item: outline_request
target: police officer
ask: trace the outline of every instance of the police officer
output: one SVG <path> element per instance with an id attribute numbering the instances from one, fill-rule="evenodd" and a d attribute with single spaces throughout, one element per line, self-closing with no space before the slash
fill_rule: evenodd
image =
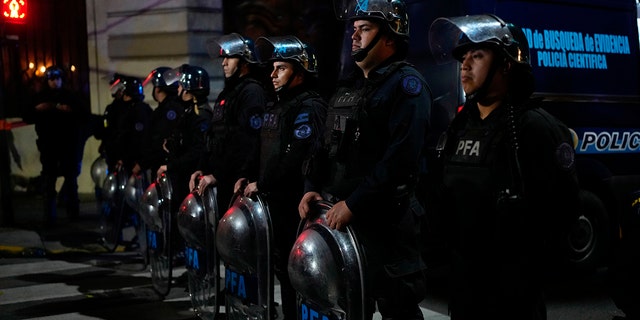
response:
<path id="1" fill-rule="evenodd" d="M 300 203 L 299 209 L 301 217 L 306 217 L 312 201 L 325 199 L 335 203 L 325 216 L 330 228 L 340 229 L 348 225 L 355 231 L 363 247 L 367 262 L 365 274 L 368 287 L 367 316 L 371 318 L 376 306 L 383 318 L 404 319 L 423 319 L 419 304 L 425 295 L 424 268 L 419 245 L 419 217 L 424 211 L 416 199 L 414 191 L 419 171 L 419 162 L 429 124 L 429 117 L 432 100 L 426 81 L 418 71 L 404 60 L 408 51 L 409 22 L 403 1 L 372 0 L 365 3 L 354 1 L 335 1 L 338 18 L 351 20 L 353 27 L 351 39 L 352 55 L 357 67 L 353 75 L 341 83 L 330 102 L 326 134 L 331 170 L 327 181 L 312 181 Z"/>
<path id="2" fill-rule="evenodd" d="M 40 161 L 42 165 L 42 171 L 44 198 L 44 213 L 46 223 L 52 225 L 56 223 L 57 216 L 56 199 L 56 181 L 59 176 L 64 177 L 64 188 L 67 204 L 67 214 L 69 218 L 77 218 L 79 211 L 78 186 L 77 180 L 80 170 L 84 147 L 84 125 L 89 115 L 89 110 L 76 93 L 64 87 L 64 72 L 60 67 L 50 66 L 45 70 L 44 77 L 46 84 L 40 92 L 35 96 L 34 101 L 27 113 L 28 122 L 34 122 L 37 135 L 36 144 L 40 153 Z"/>
<path id="3" fill-rule="evenodd" d="M 174 215 L 178 213 L 178 209 L 182 201 L 189 193 L 189 181 L 192 170 L 201 162 L 204 155 L 206 134 L 209 129 L 212 118 L 212 110 L 208 102 L 208 96 L 210 92 L 210 80 L 207 71 L 199 66 L 185 64 L 180 67 L 165 72 L 164 77 L 167 84 L 178 83 L 178 92 L 184 111 L 176 127 L 164 144 L 164 149 L 168 154 L 167 161 L 160 166 L 156 173 L 158 177 L 167 171 L 171 182 L 174 201 L 171 202 L 171 211 Z"/>
<path id="4" fill-rule="evenodd" d="M 234 184 L 240 177 L 248 177 L 255 180 L 258 175 L 259 133 L 265 107 L 272 99 L 271 90 L 267 89 L 266 76 L 265 70 L 260 67 L 255 57 L 253 41 L 236 33 L 231 33 L 209 41 L 207 49 L 211 57 L 220 61 L 225 79 L 224 88 L 220 93 L 214 103 L 212 125 L 207 137 L 208 141 L 207 154 L 204 161 L 192 175 L 189 185 L 192 191 L 196 186 L 201 193 L 207 185 L 217 185 L 217 203 L 221 206 L 222 212 L 230 205 Z M 200 185 L 195 185 L 196 178 L 201 176 Z"/>
<path id="5" fill-rule="evenodd" d="M 116 123 L 114 143 L 114 157 L 116 159 L 116 169 L 122 167 L 128 175 L 141 173 L 142 169 L 141 165 L 145 156 L 144 147 L 149 143 L 151 118 L 152 108 L 144 100 L 142 81 L 138 78 L 131 76 L 124 76 L 120 81 L 112 85 L 112 92 L 122 91 L 122 102 L 126 108 L 123 115 L 119 116 Z"/>
<path id="6" fill-rule="evenodd" d="M 109 83 L 111 95 L 113 99 L 111 103 L 106 107 L 103 116 L 103 127 L 98 131 L 97 138 L 101 140 L 101 143 L 99 147 L 99 152 L 106 160 L 109 172 L 114 172 L 117 163 L 116 150 L 116 140 L 118 124 L 122 122 L 127 112 L 127 108 L 122 98 L 123 97 L 124 87 L 122 84 L 124 80 L 127 76 L 119 73 L 114 73 Z"/>
<path id="7" fill-rule="evenodd" d="M 256 40 L 256 49 L 260 62 L 272 63 L 273 69 L 271 76 L 277 99 L 276 103 L 266 109 L 261 131 L 260 162 L 260 177 L 256 180 L 239 179 L 234 190 L 249 196 L 260 193 L 268 204 L 273 229 L 274 243 L 273 259 L 274 263 L 274 272 L 280 282 L 283 316 L 285 320 L 297 319 L 296 312 L 296 294 L 290 282 L 287 268 L 289 255 L 295 241 L 300 220 L 296 214 L 299 201 L 304 189 L 304 178 L 311 156 L 320 145 L 326 118 L 327 104 L 315 90 L 317 70 L 316 58 L 311 48 L 293 36 L 267 38 L 262 36 Z"/>
<path id="8" fill-rule="evenodd" d="M 159 67 L 151 71 L 143 83 L 143 87 L 150 83 L 153 85 L 153 98 L 158 104 L 152 113 L 151 118 L 150 139 L 147 151 L 145 155 L 143 166 L 145 169 L 149 169 L 151 174 L 150 181 L 155 181 L 157 171 L 161 165 L 166 163 L 168 159 L 168 153 L 163 147 L 166 140 L 177 126 L 181 117 L 185 110 L 178 96 L 178 87 L 179 83 L 177 81 L 168 85 L 164 77 L 164 73 L 173 69 L 168 67 Z"/>
<path id="9" fill-rule="evenodd" d="M 470 16 L 436 19 L 430 29 L 430 44 L 435 57 L 441 59 L 452 57 L 460 63 L 460 78 L 466 97 L 463 109 L 458 113 L 441 139 L 443 215 L 448 219 L 449 244 L 452 249 L 452 295 L 449 308 L 452 320 L 485 318 L 489 316 L 493 319 L 546 319 L 546 309 L 541 288 L 541 275 L 547 252 L 555 250 L 576 209 L 578 189 L 571 134 L 567 127 L 540 107 L 539 101 L 530 99 L 534 86 L 527 39 L 521 29 L 493 15 Z"/>

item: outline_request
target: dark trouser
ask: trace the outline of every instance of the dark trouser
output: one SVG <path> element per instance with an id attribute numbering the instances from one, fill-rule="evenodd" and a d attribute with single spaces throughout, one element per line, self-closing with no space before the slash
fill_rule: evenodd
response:
<path id="1" fill-rule="evenodd" d="M 270 216 L 272 221 L 274 240 L 275 246 L 273 254 L 274 266 L 274 273 L 280 282 L 283 315 L 282 319 L 287 320 L 293 320 L 297 319 L 296 303 L 296 294 L 295 290 L 291 284 L 288 272 L 288 260 L 291 249 L 295 243 L 297 232 L 297 228 L 300 220 L 297 209 L 297 198 L 293 196 L 273 196 L 266 199 L 268 203 Z"/>
<path id="2" fill-rule="evenodd" d="M 57 195 L 56 186 L 57 178 L 61 175 L 64 179 L 66 202 L 68 216 L 74 218 L 78 216 L 79 208 L 78 185 L 77 179 L 79 172 L 79 165 L 77 157 L 77 151 L 71 147 L 64 150 L 59 150 L 46 145 L 39 144 L 40 156 L 42 167 L 44 198 L 44 213 L 46 222 L 50 224 L 56 223 L 57 217 L 56 203 Z"/>
<path id="3" fill-rule="evenodd" d="M 368 304 L 367 311 L 367 319 L 371 319 L 375 310 L 375 304 L 383 320 L 400 319 L 408 319 L 423 320 L 424 318 L 419 303 L 425 295 L 426 289 L 426 285 L 423 272 L 418 272 L 398 277 L 392 277 L 383 272 L 372 278 L 373 286 L 373 296 Z"/>

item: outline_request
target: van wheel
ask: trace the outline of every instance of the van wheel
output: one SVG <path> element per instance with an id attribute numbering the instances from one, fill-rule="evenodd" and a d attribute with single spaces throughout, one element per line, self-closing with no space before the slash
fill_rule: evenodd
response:
<path id="1" fill-rule="evenodd" d="M 579 215 L 571 224 L 569 232 L 567 236 L 567 248 L 569 268 L 576 270 L 587 272 L 593 272 L 597 267 L 601 266 L 606 255 L 609 245 L 611 237 L 609 225 L 609 218 L 603 202 L 592 192 L 585 190 L 581 190 L 579 195 L 580 207 Z"/>

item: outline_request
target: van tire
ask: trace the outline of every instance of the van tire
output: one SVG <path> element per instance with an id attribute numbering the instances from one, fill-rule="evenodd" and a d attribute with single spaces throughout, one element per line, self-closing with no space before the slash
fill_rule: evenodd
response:
<path id="1" fill-rule="evenodd" d="M 581 190 L 579 196 L 579 212 L 578 217 L 573 220 L 568 231 L 566 245 L 567 261 L 570 269 L 577 271 L 589 273 L 595 272 L 598 267 L 603 265 L 611 242 L 610 218 L 602 201 L 597 195 L 587 190 Z"/>

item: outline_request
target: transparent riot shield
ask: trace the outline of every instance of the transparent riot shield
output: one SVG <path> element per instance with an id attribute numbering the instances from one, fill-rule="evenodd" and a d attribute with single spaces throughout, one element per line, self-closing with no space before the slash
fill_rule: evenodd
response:
<path id="1" fill-rule="evenodd" d="M 137 247 L 138 251 L 143 259 L 143 268 L 147 268 L 148 260 L 146 234 L 146 227 L 141 218 L 140 214 L 142 203 L 141 203 L 143 194 L 148 185 L 148 177 L 142 172 L 138 174 L 132 174 L 128 179 L 124 191 L 125 202 L 129 208 L 126 212 L 122 227 L 123 240 L 126 245 Z"/>
<path id="2" fill-rule="evenodd" d="M 217 188 L 207 187 L 201 196 L 195 191 L 191 192 L 182 202 L 178 214 L 178 230 L 186 242 L 185 251 L 185 260 L 187 272 L 189 294 L 195 313 L 202 319 L 213 320 L 219 312 L 221 302 L 220 277 L 220 263 L 215 244 L 215 232 L 218 221 Z"/>
<path id="3" fill-rule="evenodd" d="M 154 290 L 163 297 L 167 295 L 171 288 L 173 259 L 172 236 L 172 215 L 171 211 L 172 189 L 170 181 L 166 174 L 163 174 L 146 189 L 142 197 L 140 211 L 140 215 L 146 227 L 146 239 L 149 261 L 151 277 Z"/>
<path id="4" fill-rule="evenodd" d="M 115 251 L 121 239 L 121 232 L 125 217 L 125 201 L 124 192 L 127 182 L 127 178 L 126 174 L 122 168 L 108 174 L 106 178 L 102 189 L 103 203 L 100 218 L 100 230 L 102 243 L 107 250 L 111 252 Z"/>
<path id="5" fill-rule="evenodd" d="M 91 166 L 90 171 L 91 177 L 94 183 L 94 193 L 96 201 L 97 207 L 97 212 L 102 212 L 102 205 L 104 200 L 103 193 L 103 188 L 108 175 L 109 174 L 108 165 L 104 156 L 100 155 L 94 161 Z"/>
<path id="6" fill-rule="evenodd" d="M 258 195 L 250 197 L 236 196 L 230 207 L 221 219 L 218 225 L 216 237 L 216 244 L 220 258 L 223 262 L 225 267 L 225 293 L 227 318 L 232 320 L 241 319 L 270 319 L 274 302 L 274 274 L 271 261 L 272 226 L 268 208 Z"/>
<path id="7" fill-rule="evenodd" d="M 330 229 L 324 217 L 333 204 L 325 201 L 320 201 L 315 204 L 308 218 L 301 222 L 297 239 L 290 253 L 289 259 L 288 270 L 292 285 L 297 293 L 297 304 L 299 319 L 304 320 L 320 319 L 325 320 L 357 320 L 364 319 L 366 314 L 365 307 L 366 296 L 364 274 L 364 258 L 360 246 L 352 229 L 348 227 L 343 230 Z"/>

